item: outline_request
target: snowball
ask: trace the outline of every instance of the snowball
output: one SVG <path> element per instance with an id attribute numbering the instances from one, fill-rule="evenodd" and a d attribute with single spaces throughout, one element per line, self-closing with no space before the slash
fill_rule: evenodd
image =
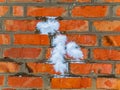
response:
<path id="1" fill-rule="evenodd" d="M 76 60 L 81 59 L 83 59 L 83 54 L 79 46 L 74 42 L 69 42 L 66 46 L 66 51 L 68 55 L 68 56 L 72 57 Z"/>
<path id="2" fill-rule="evenodd" d="M 58 21 L 55 19 L 57 17 L 47 17 L 47 21 L 39 22 L 38 22 L 36 26 L 37 28 L 41 33 L 42 34 L 47 34 L 49 33 L 54 34 L 57 30 L 58 32 L 59 26 L 60 26 Z"/>

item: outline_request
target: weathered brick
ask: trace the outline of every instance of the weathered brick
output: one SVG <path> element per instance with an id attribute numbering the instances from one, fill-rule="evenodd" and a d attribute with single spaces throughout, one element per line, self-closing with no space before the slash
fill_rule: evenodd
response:
<path id="1" fill-rule="evenodd" d="M 42 88 L 43 84 L 43 81 L 41 77 L 25 77 L 13 76 L 9 76 L 8 79 L 8 84 L 10 87 L 17 88 Z"/>
<path id="2" fill-rule="evenodd" d="M 49 45 L 49 39 L 48 35 L 32 34 L 15 34 L 14 37 L 14 44 L 19 45 L 19 44 L 22 45 Z"/>
<path id="3" fill-rule="evenodd" d="M 93 26 L 94 26 L 96 30 L 101 31 L 120 31 L 120 21 L 116 20 L 112 20 L 114 21 L 95 21 L 93 22 Z"/>
<path id="4" fill-rule="evenodd" d="M 15 90 L 17 89 L 9 88 L 5 88 L 3 89 L 1 90 Z"/>
<path id="5" fill-rule="evenodd" d="M 51 84 L 51 88 L 53 88 L 60 89 L 58 88 L 63 89 L 75 89 L 86 88 L 90 88 L 92 83 L 91 79 L 89 78 L 85 78 L 71 77 L 70 78 L 68 77 L 66 78 L 52 78 Z M 73 84 L 73 82 L 74 82 L 74 83 Z"/>
<path id="6" fill-rule="evenodd" d="M 44 2 L 46 0 L 6 0 L 9 2 Z"/>
<path id="7" fill-rule="evenodd" d="M 120 35 L 107 35 L 103 37 L 102 40 L 102 44 L 105 46 L 116 46 L 116 47 L 120 46 Z"/>
<path id="8" fill-rule="evenodd" d="M 60 31 L 87 31 L 88 29 L 88 21 L 84 20 L 63 20 L 61 21 L 60 22 Z"/>
<path id="9" fill-rule="evenodd" d="M 97 78 L 96 85 L 97 83 L 96 87 L 97 85 L 97 89 L 113 89 L 111 90 L 115 89 L 119 89 L 117 87 L 117 79 L 113 78 Z"/>
<path id="10" fill-rule="evenodd" d="M 120 50 L 108 49 L 97 48 L 93 50 L 93 58 L 96 60 L 120 60 Z"/>
<path id="11" fill-rule="evenodd" d="M 118 64 L 120 63 L 116 64 L 115 70 L 116 74 L 120 74 L 120 64 Z"/>
<path id="12" fill-rule="evenodd" d="M 115 3 L 120 2 L 120 0 L 95 0 L 98 2 L 106 2 Z"/>
<path id="13" fill-rule="evenodd" d="M 4 84 L 4 76 L 0 76 L 0 86 L 3 86 Z"/>
<path id="14" fill-rule="evenodd" d="M 13 6 L 13 16 L 23 16 L 24 12 L 24 10 L 23 6 Z"/>
<path id="15" fill-rule="evenodd" d="M 9 7 L 7 6 L 0 6 L 0 17 L 6 15 L 9 9 Z"/>
<path id="16" fill-rule="evenodd" d="M 0 0 L 0 2 L 5 2 L 7 0 Z"/>
<path id="17" fill-rule="evenodd" d="M 35 29 L 35 27 L 38 21 L 36 20 L 6 20 L 4 21 L 5 29 L 5 30 L 10 31 L 34 31 Z"/>
<path id="18" fill-rule="evenodd" d="M 82 50 L 84 56 L 83 59 L 87 59 L 88 57 L 88 50 L 84 48 L 80 49 Z M 46 53 L 46 57 L 47 59 L 51 57 L 51 50 L 53 49 L 49 48 L 48 48 Z M 66 55 L 65 57 L 69 59 L 74 59 L 72 58 L 71 58 Z"/>
<path id="19" fill-rule="evenodd" d="M 9 48 L 5 49 L 3 54 L 5 54 L 2 56 L 7 57 L 13 58 L 26 59 L 34 59 L 38 58 L 41 52 L 41 48 Z"/>
<path id="20" fill-rule="evenodd" d="M 61 16 L 65 14 L 66 12 L 65 8 L 63 7 L 34 7 L 32 6 L 30 7 L 31 6 L 27 7 L 27 16 Z"/>
<path id="21" fill-rule="evenodd" d="M 67 34 L 68 42 L 73 41 L 74 41 L 78 44 L 80 44 L 86 46 L 95 46 L 97 43 L 97 37 L 94 35 L 87 35 L 73 34 L 69 34 L 68 36 Z"/>
<path id="22" fill-rule="evenodd" d="M 29 68 L 30 72 L 35 73 L 44 73 L 55 74 L 59 74 L 61 73 L 56 73 L 52 64 L 42 63 L 27 63 L 27 67 Z"/>
<path id="23" fill-rule="evenodd" d="M 0 44 L 10 44 L 10 36 L 7 34 L 0 34 Z"/>
<path id="24" fill-rule="evenodd" d="M 88 74 L 92 73 L 101 74 L 111 74 L 112 70 L 112 65 L 110 64 L 85 64 L 75 63 L 71 63 L 70 66 L 70 72 L 73 74 L 77 74 L 75 75 L 80 74 Z"/>
<path id="25" fill-rule="evenodd" d="M 78 1 L 74 0 L 51 0 L 54 2 L 90 2 L 92 0 L 76 0 Z"/>
<path id="26" fill-rule="evenodd" d="M 0 62 L 0 73 L 9 73 L 18 72 L 20 67 L 19 66 L 18 64 L 10 62 Z"/>
<path id="27" fill-rule="evenodd" d="M 84 17 L 103 17 L 107 16 L 108 12 L 108 6 L 77 6 L 73 8 L 71 12 L 72 14 L 72 16 L 76 16 L 79 17 L 77 16 Z"/>
<path id="28" fill-rule="evenodd" d="M 120 16 L 120 6 L 118 6 L 114 7 L 115 11 L 114 9 L 114 13 L 116 16 Z M 120 1 L 119 0 L 119 2 L 120 2 Z"/>

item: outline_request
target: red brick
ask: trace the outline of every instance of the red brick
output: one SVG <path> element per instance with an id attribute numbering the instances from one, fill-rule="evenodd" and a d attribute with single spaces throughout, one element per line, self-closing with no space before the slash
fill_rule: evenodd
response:
<path id="1" fill-rule="evenodd" d="M 18 72 L 20 67 L 19 66 L 18 64 L 10 62 L 0 62 L 0 72 L 3 73 L 9 73 Z"/>
<path id="2" fill-rule="evenodd" d="M 115 8 L 114 12 L 115 10 L 115 15 L 118 16 L 120 16 L 120 6 L 113 7 Z M 119 2 L 120 2 L 120 1 L 119 0 Z"/>
<path id="3" fill-rule="evenodd" d="M 87 59 L 88 57 L 88 50 L 83 48 L 80 50 L 82 50 L 84 57 L 83 59 Z M 46 57 L 48 60 L 51 56 L 51 50 L 53 49 L 49 48 L 48 48 L 46 53 Z M 67 57 L 66 55 L 66 58 L 70 59 L 74 59 L 73 58 Z"/>
<path id="4" fill-rule="evenodd" d="M 120 2 L 120 0 L 102 0 L 105 2 L 112 2 L 112 3 L 116 2 Z"/>
<path id="5" fill-rule="evenodd" d="M 77 77 L 79 78 L 75 77 L 69 77 L 71 78 L 68 77 L 66 78 L 52 78 L 51 85 L 52 88 L 60 89 L 58 88 L 63 89 L 75 89 L 86 88 L 90 88 L 91 87 L 91 83 L 92 83 L 90 78 L 81 78 Z M 73 84 L 73 82 L 74 82 L 74 83 Z"/>
<path id="6" fill-rule="evenodd" d="M 53 0 L 55 2 L 90 2 L 90 0 L 76 0 L 78 1 L 74 0 L 55 0 L 57 1 Z"/>
<path id="7" fill-rule="evenodd" d="M 120 64 L 116 64 L 116 66 L 115 70 L 116 74 L 120 74 Z"/>
<path id="8" fill-rule="evenodd" d="M 86 46 L 95 46 L 97 43 L 96 39 L 98 38 L 94 35 L 85 35 L 73 34 L 69 35 L 71 34 L 67 35 L 68 39 L 68 43 L 70 41 L 74 41 L 78 44 L 80 44 Z"/>
<path id="9" fill-rule="evenodd" d="M 107 16 L 108 11 L 108 7 L 106 6 L 77 6 L 73 8 L 71 14 L 72 12 L 72 16 L 76 16 L 85 17 L 103 17 Z"/>
<path id="10" fill-rule="evenodd" d="M 96 48 L 98 49 L 94 49 L 93 52 L 93 58 L 96 60 L 120 60 L 120 50 L 106 49 L 102 49 Z"/>
<path id="11" fill-rule="evenodd" d="M 18 30 L 23 31 L 34 31 L 35 29 L 35 27 L 38 21 L 36 20 L 6 20 L 4 21 L 5 29 L 8 31 L 20 31 Z"/>
<path id="12" fill-rule="evenodd" d="M 65 8 L 61 7 L 36 7 L 30 6 L 32 7 L 28 7 L 27 10 L 27 15 L 30 16 L 61 16 L 66 13 L 66 12 Z"/>
<path id="13" fill-rule="evenodd" d="M 1 90 L 15 90 L 17 89 L 7 88 L 5 88 L 3 89 Z"/>
<path id="14" fill-rule="evenodd" d="M 115 20 L 113 21 L 94 21 L 93 26 L 94 26 L 96 30 L 101 31 L 120 31 L 120 21 Z"/>
<path id="15" fill-rule="evenodd" d="M 17 44 L 24 45 L 49 45 L 49 37 L 47 35 L 33 34 L 15 34 L 14 37 L 14 44 L 19 45 Z"/>
<path id="16" fill-rule="evenodd" d="M 7 13 L 9 8 L 7 7 L 9 6 L 0 6 L 0 17 L 5 15 Z"/>
<path id="17" fill-rule="evenodd" d="M 118 46 L 116 47 L 120 46 L 120 35 L 106 35 L 108 36 L 104 36 L 102 40 L 102 44 L 105 46 Z"/>
<path id="18" fill-rule="evenodd" d="M 21 6 L 13 6 L 13 16 L 23 16 L 24 12 L 24 8 Z"/>
<path id="19" fill-rule="evenodd" d="M 0 44 L 10 44 L 10 36 L 7 34 L 0 34 Z"/>
<path id="20" fill-rule="evenodd" d="M 4 55 L 2 56 L 6 57 L 15 58 L 28 59 L 34 59 L 38 58 L 41 52 L 41 48 L 9 48 L 4 50 Z"/>
<path id="21" fill-rule="evenodd" d="M 43 82 L 42 78 L 38 77 L 23 77 L 13 76 L 9 76 L 8 79 L 8 84 L 10 87 L 19 88 L 42 88 L 43 84 Z"/>
<path id="22" fill-rule="evenodd" d="M 97 88 L 98 89 L 118 89 L 117 86 L 117 79 L 113 78 L 97 78 L 97 83 L 96 81 L 97 86 L 96 84 Z"/>
<path id="23" fill-rule="evenodd" d="M 61 21 L 60 22 L 60 31 L 87 31 L 88 29 L 88 21 L 82 20 L 63 20 Z"/>
<path id="24" fill-rule="evenodd" d="M 93 72 L 97 74 L 111 74 L 112 70 L 112 65 L 110 64 L 85 64 L 75 63 L 71 63 L 70 66 L 70 70 L 72 74 L 91 74 L 89 73 Z"/>
<path id="25" fill-rule="evenodd" d="M 7 0 L 0 0 L 0 2 L 5 2 Z"/>
<path id="26" fill-rule="evenodd" d="M 52 64 L 42 63 L 27 63 L 27 65 L 30 71 L 34 73 L 45 73 L 54 74 L 58 74 L 60 73 L 56 73 Z"/>
<path id="27" fill-rule="evenodd" d="M 44 2 L 46 0 L 6 0 L 9 2 Z"/>
<path id="28" fill-rule="evenodd" d="M 4 76 L 0 76 L 0 86 L 3 86 L 4 84 Z"/>

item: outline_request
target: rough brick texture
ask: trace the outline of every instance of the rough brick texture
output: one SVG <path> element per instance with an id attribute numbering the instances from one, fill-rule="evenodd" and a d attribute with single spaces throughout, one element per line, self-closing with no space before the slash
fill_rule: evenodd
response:
<path id="1" fill-rule="evenodd" d="M 120 74 L 120 0 L 0 0 L 0 90 L 62 90 L 94 90 L 120 90 L 120 78 L 119 80 Z M 65 61 L 68 67 L 68 72 L 65 72 L 65 75 L 61 75 L 61 72 L 56 72 L 54 68 L 54 64 L 50 62 L 49 58 L 51 57 L 51 51 L 53 50 L 51 44 L 51 37 L 48 35 L 37 33 L 36 29 L 36 25 L 38 22 L 42 22 L 42 20 L 37 20 L 36 16 L 37 17 L 51 16 L 58 17 L 59 15 L 63 19 L 58 21 L 60 25 L 59 30 L 62 34 L 66 35 L 68 40 L 67 40 L 66 44 L 69 42 L 74 41 L 80 46 L 84 56 L 81 61 L 76 61 L 71 57 L 66 54 L 64 55 Z"/>

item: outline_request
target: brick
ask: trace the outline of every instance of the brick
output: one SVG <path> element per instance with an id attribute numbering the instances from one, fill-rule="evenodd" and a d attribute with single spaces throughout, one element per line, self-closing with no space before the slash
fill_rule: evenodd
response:
<path id="1" fill-rule="evenodd" d="M 60 21 L 60 31 L 88 31 L 88 21 L 84 20 L 64 20 Z"/>
<path id="2" fill-rule="evenodd" d="M 15 88 L 42 88 L 43 84 L 43 82 L 42 78 L 38 77 L 25 77 L 13 76 L 9 76 L 8 79 L 8 86 Z"/>
<path id="3" fill-rule="evenodd" d="M 88 50 L 84 48 L 80 49 L 82 50 L 84 56 L 83 59 L 87 59 L 88 57 Z M 51 50 L 53 49 L 49 48 L 48 48 L 46 53 L 46 57 L 48 60 L 51 56 Z M 72 58 L 71 58 L 66 55 L 65 57 L 69 59 L 74 59 Z"/>
<path id="4" fill-rule="evenodd" d="M 13 16 L 23 16 L 24 12 L 24 8 L 21 6 L 13 6 Z"/>
<path id="5" fill-rule="evenodd" d="M 19 66 L 18 64 L 11 62 L 0 62 L 0 73 L 9 73 L 18 72 L 20 67 Z"/>
<path id="6" fill-rule="evenodd" d="M 9 9 L 8 6 L 0 6 L 0 17 L 3 16 L 5 16 L 7 13 Z"/>
<path id="7" fill-rule="evenodd" d="M 98 17 L 103 17 L 107 16 L 108 12 L 108 7 L 106 6 L 77 6 L 73 8 L 71 12 L 72 14 L 72 16 L 76 16 L 79 17 L 77 16 L 82 17 L 93 17 L 91 18 Z"/>
<path id="8" fill-rule="evenodd" d="M 65 78 L 52 78 L 51 84 L 51 88 L 57 89 L 61 88 L 59 89 L 77 89 L 86 88 L 90 88 L 91 87 L 91 83 L 92 83 L 90 78 L 86 78 L 72 77 L 69 77 Z M 73 84 L 73 82 L 74 82 L 74 83 Z"/>
<path id="9" fill-rule="evenodd" d="M 107 35 L 102 38 L 102 42 L 103 46 L 116 46 L 116 47 L 120 46 L 120 35 Z"/>
<path id="10" fill-rule="evenodd" d="M 70 66 L 70 72 L 73 74 L 79 75 L 80 74 L 88 74 L 92 73 L 99 74 L 111 74 L 112 70 L 112 65 L 110 64 L 85 64 L 75 63 L 71 63 Z"/>
<path id="11" fill-rule="evenodd" d="M 116 74 L 120 74 L 120 64 L 116 64 L 115 70 Z"/>
<path id="12" fill-rule="evenodd" d="M 0 44 L 10 44 L 10 36 L 7 34 L 0 34 Z"/>
<path id="13" fill-rule="evenodd" d="M 113 7 L 116 9 L 114 11 L 116 12 L 114 12 L 116 16 L 120 16 L 120 6 Z M 120 1 L 119 0 L 119 2 L 120 2 Z"/>
<path id="14" fill-rule="evenodd" d="M 94 35 L 84 35 L 74 34 L 70 34 L 68 35 L 67 33 L 68 42 L 73 41 L 74 41 L 78 44 L 86 46 L 95 46 L 97 43 L 97 37 Z"/>
<path id="15" fill-rule="evenodd" d="M 61 16 L 65 14 L 66 12 L 65 8 L 61 7 L 36 7 L 32 6 L 30 7 L 31 6 L 27 7 L 27 16 Z"/>
<path id="16" fill-rule="evenodd" d="M 3 86 L 4 84 L 4 76 L 0 76 L 0 86 Z"/>
<path id="17" fill-rule="evenodd" d="M 97 0 L 97 2 L 106 2 L 115 3 L 120 2 L 120 0 Z"/>
<path id="18" fill-rule="evenodd" d="M 114 21 L 95 21 L 93 22 L 93 26 L 94 26 L 96 30 L 101 31 L 120 31 L 120 21 L 116 20 L 112 20 Z"/>
<path id="19" fill-rule="evenodd" d="M 7 0 L 0 0 L 0 2 L 5 2 Z"/>
<path id="20" fill-rule="evenodd" d="M 97 48 L 93 50 L 93 58 L 96 60 L 120 60 L 120 50 L 109 49 L 105 49 Z"/>
<path id="21" fill-rule="evenodd" d="M 49 39 L 47 35 L 33 34 L 15 34 L 14 37 L 14 44 L 17 45 L 49 45 Z"/>
<path id="22" fill-rule="evenodd" d="M 42 63 L 34 63 L 30 62 L 32 63 L 27 63 L 27 66 L 30 71 L 30 72 L 35 73 L 44 73 L 55 74 L 59 74 L 61 73 L 56 73 L 52 64 Z"/>
<path id="23" fill-rule="evenodd" d="M 17 89 L 7 88 L 5 88 L 3 89 L 1 90 L 15 90 Z"/>
<path id="24" fill-rule="evenodd" d="M 6 32 L 7 31 L 34 31 L 35 29 L 35 27 L 38 21 L 36 20 L 5 20 L 4 23 Z"/>
<path id="25" fill-rule="evenodd" d="M 76 0 L 78 1 L 74 0 L 55 0 L 57 1 L 53 0 L 55 2 L 70 2 L 68 3 L 73 2 L 90 2 L 90 0 Z"/>
<path id="26" fill-rule="evenodd" d="M 34 59 L 38 58 L 41 52 L 41 48 L 8 48 L 4 50 L 4 55 L 3 56 L 5 57 L 16 58 L 19 59 L 17 58 L 22 59 Z"/>
<path id="27" fill-rule="evenodd" d="M 46 0 L 7 0 L 7 2 L 44 2 Z"/>
<path id="28" fill-rule="evenodd" d="M 97 78 L 96 85 L 97 83 L 96 87 L 97 85 L 97 89 L 118 89 L 117 86 L 117 79 L 113 78 Z"/>

